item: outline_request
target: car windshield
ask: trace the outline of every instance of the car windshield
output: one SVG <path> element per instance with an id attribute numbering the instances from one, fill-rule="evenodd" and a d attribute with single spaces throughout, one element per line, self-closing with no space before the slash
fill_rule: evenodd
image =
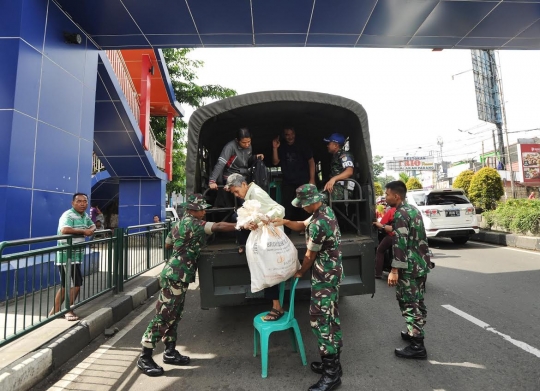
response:
<path id="1" fill-rule="evenodd" d="M 424 206 L 426 205 L 425 200 L 425 193 L 412 193 L 412 196 L 417 206 Z"/>
<path id="2" fill-rule="evenodd" d="M 174 218 L 174 216 L 172 212 L 170 211 L 166 211 L 166 218 Z"/>
<path id="3" fill-rule="evenodd" d="M 425 205 L 443 205 L 464 204 L 469 204 L 470 202 L 464 194 L 460 192 L 446 192 L 442 193 L 432 193 L 427 196 Z"/>

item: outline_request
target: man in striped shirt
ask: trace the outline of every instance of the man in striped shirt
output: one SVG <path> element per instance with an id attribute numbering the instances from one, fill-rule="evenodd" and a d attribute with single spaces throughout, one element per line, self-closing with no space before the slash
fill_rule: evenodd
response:
<path id="1" fill-rule="evenodd" d="M 73 235 L 72 244 L 84 242 L 86 237 L 92 236 L 96 228 L 89 215 L 85 212 L 88 207 L 88 198 L 86 194 L 82 193 L 77 193 L 73 195 L 72 204 L 72 208 L 63 213 L 59 220 L 57 235 Z M 70 262 L 71 266 L 70 271 L 73 284 L 70 290 L 70 303 L 72 306 L 79 294 L 83 279 L 80 264 L 84 259 L 85 251 L 85 246 L 72 249 Z M 61 287 L 57 293 L 55 299 L 54 307 L 48 315 L 52 315 L 59 312 L 65 297 L 66 273 L 66 269 L 68 258 L 68 250 L 61 250 L 57 252 L 56 264 L 59 270 L 61 279 Z M 66 321 L 75 321 L 79 319 L 72 310 L 65 314 Z M 58 241 L 58 246 L 66 246 L 68 242 L 64 239 Z"/>

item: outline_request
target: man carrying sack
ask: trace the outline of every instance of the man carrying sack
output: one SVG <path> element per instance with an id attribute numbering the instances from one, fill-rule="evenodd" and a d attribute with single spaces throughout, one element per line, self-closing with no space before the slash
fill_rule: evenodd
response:
<path id="1" fill-rule="evenodd" d="M 301 268 L 294 276 L 300 278 L 308 269 L 312 268 L 311 285 L 310 321 L 313 332 L 317 338 L 319 351 L 323 362 L 315 362 L 311 364 L 311 370 L 322 375 L 319 381 L 310 387 L 308 391 L 330 391 L 341 384 L 342 369 L 340 362 L 340 353 L 342 346 L 342 335 L 338 308 L 339 286 L 343 278 L 342 257 L 340 246 L 341 233 L 333 210 L 322 202 L 323 197 L 313 184 L 300 185 L 296 190 L 296 197 L 291 204 L 296 207 L 301 207 L 312 216 L 305 221 L 292 221 L 285 219 L 273 219 L 275 225 L 284 225 L 294 231 L 301 231 L 305 230 L 307 249 Z"/>

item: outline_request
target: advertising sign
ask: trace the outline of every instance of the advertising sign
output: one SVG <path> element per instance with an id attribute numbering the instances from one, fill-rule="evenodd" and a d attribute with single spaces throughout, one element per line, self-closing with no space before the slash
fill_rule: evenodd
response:
<path id="1" fill-rule="evenodd" d="M 394 157 L 394 161 L 387 161 L 387 169 L 397 171 L 431 171 L 435 170 L 434 157 L 432 156 L 407 156 L 403 157 Z"/>
<path id="2" fill-rule="evenodd" d="M 540 183 L 540 144 L 519 144 L 520 148 L 520 164 L 523 175 L 523 183 Z"/>

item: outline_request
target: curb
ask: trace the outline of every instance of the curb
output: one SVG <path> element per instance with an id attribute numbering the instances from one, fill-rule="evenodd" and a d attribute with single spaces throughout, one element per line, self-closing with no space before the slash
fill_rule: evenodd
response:
<path id="1" fill-rule="evenodd" d="M 55 339 L 0 370 L 0 389 L 14 391 L 25 391 L 30 389 L 78 353 L 94 339 L 100 335 L 108 328 L 123 318 L 137 308 L 160 289 L 158 278 L 150 278 L 138 287 L 116 298 L 110 303 L 90 315 Z"/>
<path id="2" fill-rule="evenodd" d="M 478 234 L 471 235 L 471 240 L 493 244 L 518 248 L 530 250 L 540 250 L 540 238 L 538 237 L 517 235 L 502 232 L 488 231 L 481 230 Z"/>

